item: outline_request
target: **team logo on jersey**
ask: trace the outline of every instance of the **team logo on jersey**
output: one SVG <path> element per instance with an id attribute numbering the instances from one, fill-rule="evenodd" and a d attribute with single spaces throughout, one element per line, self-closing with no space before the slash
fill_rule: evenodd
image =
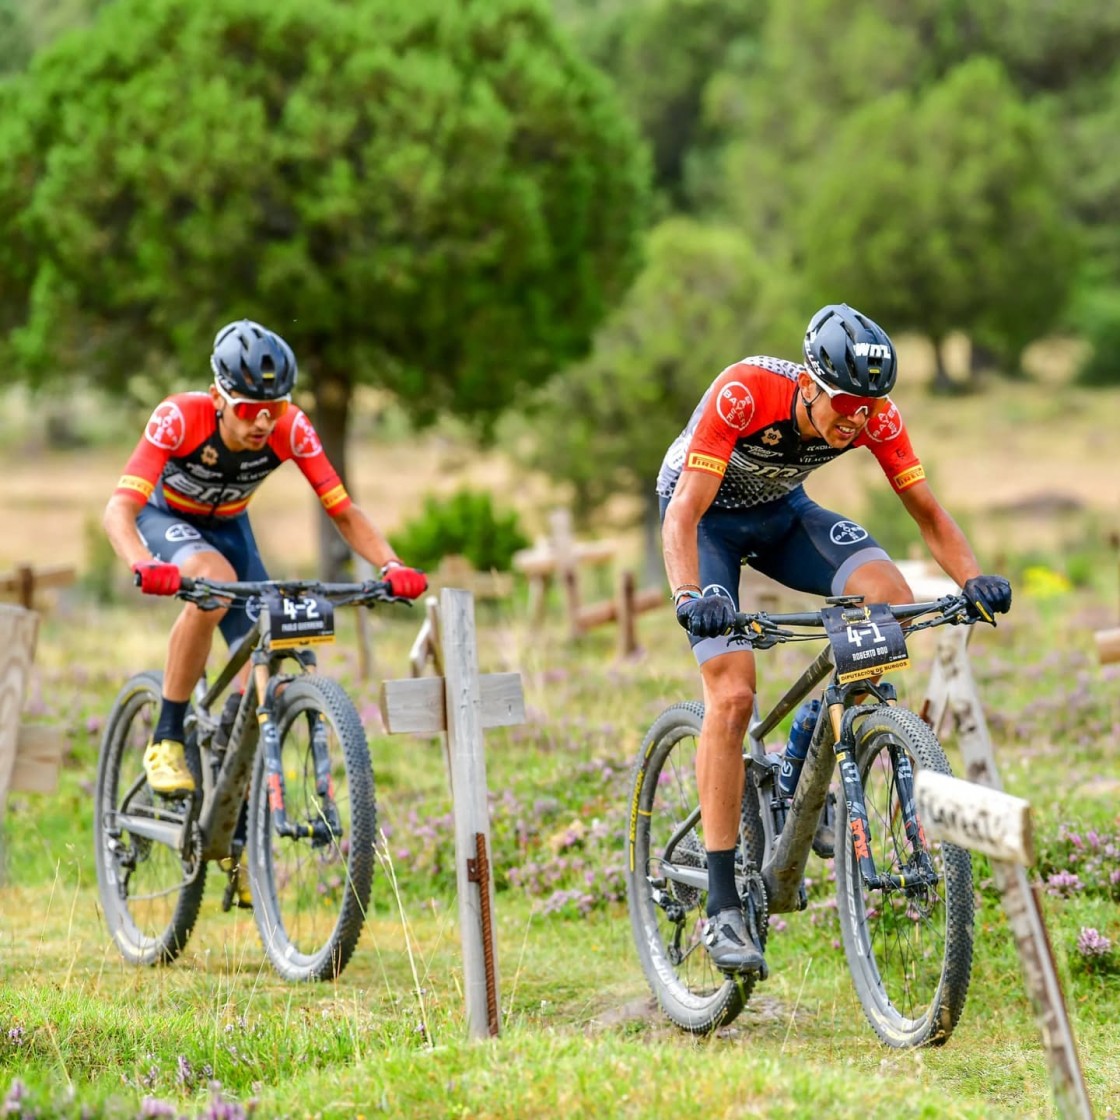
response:
<path id="1" fill-rule="evenodd" d="M 726 384 L 719 392 L 717 399 L 717 412 L 729 427 L 738 430 L 747 429 L 753 417 L 755 406 L 751 393 L 743 383 L 737 381 Z"/>
<path id="2" fill-rule="evenodd" d="M 876 442 L 886 442 L 898 436 L 902 430 L 902 421 L 897 408 L 893 402 L 887 401 L 887 407 L 875 413 L 867 423 L 865 430 L 869 438 Z"/>
<path id="3" fill-rule="evenodd" d="M 314 456 L 322 452 L 322 446 L 318 436 L 310 421 L 301 410 L 296 416 L 291 429 L 291 446 L 293 455 L 300 459 Z"/>
<path id="4" fill-rule="evenodd" d="M 197 529 L 192 526 L 180 522 L 170 525 L 165 532 L 165 538 L 168 542 L 175 543 L 182 543 L 188 541 L 201 539 L 201 534 Z"/>
<path id="5" fill-rule="evenodd" d="M 842 520 L 835 523 L 830 532 L 830 538 L 833 543 L 839 545 L 851 545 L 867 539 L 869 535 L 866 529 L 851 520 Z"/>
<path id="6" fill-rule="evenodd" d="M 214 466 L 218 461 L 218 452 L 211 446 L 207 445 L 203 449 L 200 456 L 203 464 L 207 466 Z"/>
<path id="7" fill-rule="evenodd" d="M 781 438 L 780 432 L 774 427 L 770 427 L 764 431 L 760 438 L 762 442 L 770 446 L 776 445 L 780 442 Z"/>
<path id="8" fill-rule="evenodd" d="M 185 435 L 185 420 L 177 404 L 171 401 L 164 401 L 156 408 L 148 422 L 145 432 L 145 438 L 154 445 L 163 450 L 173 451 L 179 447 Z"/>

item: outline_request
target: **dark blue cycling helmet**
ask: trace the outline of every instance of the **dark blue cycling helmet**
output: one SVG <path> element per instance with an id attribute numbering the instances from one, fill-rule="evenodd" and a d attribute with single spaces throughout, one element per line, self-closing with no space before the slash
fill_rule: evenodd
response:
<path id="1" fill-rule="evenodd" d="M 813 316 L 805 334 L 803 349 L 807 365 L 813 374 L 830 387 L 858 396 L 881 397 L 887 395 L 895 384 L 897 372 L 897 355 L 889 336 L 874 322 L 846 304 L 825 306 Z"/>
<path id="2" fill-rule="evenodd" d="M 215 337 L 211 359 L 211 365 L 216 382 L 230 395 L 259 400 L 274 400 L 289 396 L 293 389 L 297 373 L 297 364 L 292 350 L 280 336 L 255 322 L 244 319 L 224 326 Z"/>

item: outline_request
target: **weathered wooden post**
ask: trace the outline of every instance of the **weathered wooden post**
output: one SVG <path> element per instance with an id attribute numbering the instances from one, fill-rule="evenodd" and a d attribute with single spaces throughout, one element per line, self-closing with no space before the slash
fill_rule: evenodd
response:
<path id="1" fill-rule="evenodd" d="M 1099 663 L 1104 664 L 1120 661 L 1120 628 L 1098 631 L 1094 635 Z"/>
<path id="2" fill-rule="evenodd" d="M 21 724 L 21 716 L 30 676 L 38 628 L 38 615 L 21 607 L 0 603 L 0 827 L 2 824 L 9 790 L 51 792 L 55 787 L 65 741 L 59 728 Z M 0 882 L 5 878 L 6 864 L 0 832 Z"/>
<path id="3" fill-rule="evenodd" d="M 1018 949 L 1026 988 L 1038 1021 L 1059 1115 L 1070 1120 L 1092 1120 L 1092 1111 L 1069 1018 L 1041 910 L 1038 884 L 1031 885 L 1025 868 L 1034 861 L 1026 802 L 1003 795 L 988 731 L 966 650 L 971 628 L 946 627 L 939 634 L 936 659 L 922 715 L 936 732 L 950 715 L 956 726 L 968 783 L 920 771 L 917 777 L 918 811 L 929 834 L 988 853 L 994 876 Z"/>
<path id="4" fill-rule="evenodd" d="M 443 677 L 386 681 L 381 686 L 380 705 L 385 728 L 391 733 L 446 734 L 455 827 L 456 873 L 469 1035 L 474 1038 L 497 1036 L 500 1030 L 499 975 L 494 929 L 494 892 L 490 866 L 490 836 L 483 738 L 484 728 L 520 724 L 526 717 L 519 673 L 479 674 L 472 594 L 458 589 L 444 589 L 440 596 L 438 626 L 442 647 Z"/>

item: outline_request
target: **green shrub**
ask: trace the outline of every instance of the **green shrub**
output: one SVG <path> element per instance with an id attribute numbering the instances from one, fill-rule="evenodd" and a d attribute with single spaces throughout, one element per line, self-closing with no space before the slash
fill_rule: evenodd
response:
<path id="1" fill-rule="evenodd" d="M 1091 351 L 1078 370 L 1076 376 L 1077 382 L 1083 385 L 1096 387 L 1120 384 L 1120 289 L 1112 288 L 1098 291 L 1090 298 L 1085 299 L 1079 317 L 1080 334 L 1091 344 Z"/>
<path id="2" fill-rule="evenodd" d="M 489 493 L 463 489 L 445 500 L 430 496 L 425 499 L 422 513 L 404 525 L 398 533 L 391 535 L 390 541 L 397 553 L 409 564 L 432 571 L 442 558 L 449 555 L 464 555 L 477 570 L 510 570 L 514 552 L 529 546 L 529 540 L 521 529 L 515 512 L 499 513 L 495 511 Z"/>

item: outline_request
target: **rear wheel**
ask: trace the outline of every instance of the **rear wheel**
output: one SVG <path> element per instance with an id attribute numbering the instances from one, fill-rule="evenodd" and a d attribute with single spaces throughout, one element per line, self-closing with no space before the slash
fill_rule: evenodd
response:
<path id="1" fill-rule="evenodd" d="M 248 838 L 249 877 L 257 926 L 270 961 L 281 976 L 294 981 L 334 979 L 342 972 L 359 940 L 371 892 L 375 847 L 374 781 L 365 734 L 353 703 L 334 680 L 310 675 L 290 683 L 278 698 L 275 712 L 285 789 L 285 811 L 288 822 L 314 831 L 311 837 L 294 838 L 277 835 L 271 807 L 263 748 L 258 750 L 250 800 Z"/>
<path id="2" fill-rule="evenodd" d="M 869 847 L 878 874 L 911 879 L 915 885 L 896 889 L 867 889 L 856 858 L 847 805 L 840 802 L 836 858 L 839 916 L 848 963 L 858 997 L 871 1024 L 882 1041 L 897 1049 L 945 1042 L 957 1024 L 967 996 L 972 962 L 974 904 L 970 854 L 957 846 L 929 841 L 920 827 L 908 836 L 904 808 L 907 790 L 912 801 L 913 771 L 922 768 L 951 773 L 945 754 L 929 726 L 908 710 L 883 706 L 862 718 L 856 728 L 856 762 L 861 776 L 870 831 Z"/>
<path id="3" fill-rule="evenodd" d="M 171 801 L 152 793 L 144 775 L 143 754 L 152 734 L 161 701 L 162 674 L 147 671 L 131 678 L 117 697 L 102 740 L 97 771 L 94 814 L 95 854 L 99 892 L 106 923 L 124 959 L 138 966 L 172 962 L 181 952 L 197 920 L 205 884 L 206 864 L 200 859 L 201 847 L 195 838 L 188 846 L 188 858 L 183 858 L 177 845 L 190 800 Z"/>
<path id="4" fill-rule="evenodd" d="M 707 901 L 706 857 L 695 776 L 695 761 L 704 708 L 698 703 L 682 703 L 665 710 L 646 734 L 634 772 L 628 833 L 628 904 L 634 938 L 643 972 L 661 1008 L 676 1025 L 695 1033 L 707 1033 L 735 1019 L 752 991 L 757 976 L 730 977 L 715 968 L 702 941 Z M 752 783 L 745 799 L 743 855 L 758 864 L 764 840 Z M 760 943 L 765 944 L 766 926 L 765 901 L 757 875 L 752 881 Z M 738 881 L 741 897 L 748 893 L 747 864 L 741 861 Z"/>

